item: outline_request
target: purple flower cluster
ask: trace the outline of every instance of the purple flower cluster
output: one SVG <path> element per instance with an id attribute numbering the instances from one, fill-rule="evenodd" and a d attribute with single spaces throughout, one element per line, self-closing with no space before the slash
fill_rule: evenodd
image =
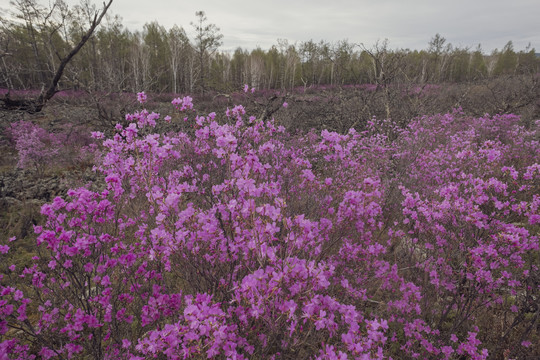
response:
<path id="1" fill-rule="evenodd" d="M 51 161 L 54 157 L 58 155 L 61 146 L 61 142 L 59 138 L 53 134 L 48 132 L 39 126 L 27 121 L 20 121 L 11 124 L 11 126 L 8 130 L 8 135 L 14 144 L 19 156 L 17 166 L 20 168 L 41 168 Z"/>
<path id="2" fill-rule="evenodd" d="M 17 151 L 18 155 L 17 167 L 24 169 L 32 169 L 42 173 L 48 167 L 60 164 L 67 165 L 72 165 L 78 162 L 91 162 L 93 153 L 97 150 L 96 145 L 92 143 L 91 139 L 86 130 L 82 127 L 67 125 L 62 132 L 55 133 L 49 132 L 38 125 L 28 121 L 21 120 L 13 123 L 6 130 L 6 134 L 8 138 L 12 143 Z"/>
<path id="3" fill-rule="evenodd" d="M 377 129 L 388 125 L 373 119 L 366 131 L 343 134 L 325 131 L 294 136 L 272 122 L 245 120 L 245 109 L 238 105 L 221 117 L 215 114 L 192 117 L 195 133 L 151 133 L 160 116 L 143 110 L 127 117 L 129 126 L 116 125 L 117 135 L 106 140 L 101 132 L 92 135 L 103 140 L 103 156 L 95 168 L 105 177 L 106 188 L 99 192 L 78 188 L 42 207 L 45 223 L 36 227 L 38 254 L 32 266 L 0 275 L 0 353 L 7 359 L 56 359 L 89 357 L 106 359 L 187 358 L 273 359 L 284 358 L 350 359 L 451 359 L 455 358 L 486 359 L 491 352 L 540 351 L 533 345 L 539 334 L 533 331 L 533 299 L 540 297 L 539 243 L 538 234 L 540 196 L 538 192 L 540 177 L 538 130 L 519 127 L 519 118 L 511 115 L 471 118 L 458 112 L 416 119 L 392 141 Z M 178 112 L 193 109 L 191 97 L 172 100 Z M 0 257 L 11 251 L 5 244 Z"/>

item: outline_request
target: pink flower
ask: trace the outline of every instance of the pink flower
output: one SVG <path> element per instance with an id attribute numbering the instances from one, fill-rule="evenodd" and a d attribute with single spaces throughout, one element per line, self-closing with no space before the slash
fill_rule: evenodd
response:
<path id="1" fill-rule="evenodd" d="M 103 133 L 98 131 L 92 131 L 91 134 L 92 138 L 97 139 L 104 139 L 105 137 Z"/>
<path id="2" fill-rule="evenodd" d="M 101 279 L 101 285 L 106 286 L 112 285 L 111 284 L 110 277 L 107 275 L 105 276 Z"/>
<path id="3" fill-rule="evenodd" d="M 84 270 L 87 272 L 91 272 L 94 267 L 95 266 L 91 263 L 86 263 L 84 266 Z"/>
<path id="4" fill-rule="evenodd" d="M 177 110 L 182 111 L 189 110 L 193 109 L 193 105 L 192 101 L 193 99 L 189 96 L 187 96 L 183 98 L 177 98 L 173 99 L 171 103 L 174 105 Z M 188 119 L 183 119 L 186 120 Z"/>
<path id="5" fill-rule="evenodd" d="M 147 97 L 144 91 L 143 92 L 137 93 L 137 99 L 139 103 L 143 104 L 147 101 Z"/>
<path id="6" fill-rule="evenodd" d="M 226 148 L 235 149 L 237 144 L 237 140 L 234 136 L 233 134 L 229 133 L 226 134 L 221 136 L 217 138 L 216 143 L 218 147 Z"/>

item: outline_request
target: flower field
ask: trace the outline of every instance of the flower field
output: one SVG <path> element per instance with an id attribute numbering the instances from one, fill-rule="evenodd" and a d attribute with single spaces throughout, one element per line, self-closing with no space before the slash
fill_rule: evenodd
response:
<path id="1" fill-rule="evenodd" d="M 172 100 L 171 115 L 164 116 L 145 110 L 146 94 L 139 93 L 140 110 L 126 116 L 127 124 L 116 126 L 113 137 L 94 131 L 95 170 L 106 184 L 103 189 L 76 188 L 40 208 L 45 222 L 34 225 L 36 252 L 31 266 L 20 268 L 6 261 L 19 240 L 12 237 L 0 247 L 0 359 L 373 359 L 531 359 L 540 357 L 540 256 L 539 245 L 540 211 L 540 120 L 525 128 L 515 114 L 471 117 L 457 109 L 450 113 L 417 117 L 401 128 L 389 120 L 371 120 L 363 129 L 341 134 L 327 130 L 291 133 L 274 121 L 261 121 L 238 104 L 224 113 L 196 114 L 190 96 Z M 34 167 L 55 159 L 62 150 L 57 140 L 28 124 L 19 125 L 20 157 Z M 184 132 L 157 132 L 159 122 L 182 122 L 190 128 Z"/>

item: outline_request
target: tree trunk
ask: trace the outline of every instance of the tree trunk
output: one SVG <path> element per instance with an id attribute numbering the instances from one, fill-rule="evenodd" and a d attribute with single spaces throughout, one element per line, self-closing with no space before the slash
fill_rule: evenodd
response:
<path id="1" fill-rule="evenodd" d="M 58 91 L 57 86 L 67 65 L 72 59 L 81 49 L 93 34 L 95 30 L 111 5 L 113 0 L 109 0 L 100 13 L 96 13 L 90 27 L 83 36 L 79 42 L 61 61 L 52 80 L 47 89 L 42 91 L 38 98 L 34 100 L 14 100 L 10 99 L 9 94 L 5 95 L 3 99 L 0 99 L 2 102 L 1 107 L 8 110 L 21 110 L 30 113 L 40 112 L 45 105 Z"/>

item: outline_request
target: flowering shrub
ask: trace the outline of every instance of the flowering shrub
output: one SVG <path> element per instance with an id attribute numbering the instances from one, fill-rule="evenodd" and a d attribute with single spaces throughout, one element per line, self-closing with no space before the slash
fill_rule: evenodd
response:
<path id="1" fill-rule="evenodd" d="M 485 359 L 489 356 L 538 354 L 538 300 L 540 283 L 538 235 L 538 187 L 540 176 L 538 129 L 525 130 L 514 115 L 473 119 L 457 113 L 418 118 L 393 141 L 378 131 L 375 119 L 364 132 L 288 134 L 283 127 L 248 116 L 240 105 L 222 115 L 192 115 L 192 98 L 174 99 L 173 103 L 195 127 L 194 134 L 152 132 L 161 115 L 144 110 L 128 116 L 129 126 L 118 125 L 116 135 L 108 139 L 97 131 L 92 136 L 103 141 L 103 157 L 95 167 L 105 178 L 106 188 L 97 193 L 81 187 L 70 191 L 67 199 L 58 198 L 41 208 L 47 222 L 35 227 L 38 254 L 33 265 L 22 270 L 6 268 L 0 279 L 0 351 L 6 359 L 57 359 L 90 357 L 98 359 L 195 358 L 278 358 L 359 359 L 458 358 Z M 1 245 L 0 256 L 10 251 L 10 245 Z"/>
<path id="2" fill-rule="evenodd" d="M 27 121 L 20 121 L 12 124 L 8 131 L 8 136 L 14 144 L 19 156 L 18 158 L 17 167 L 22 168 L 31 168 L 41 170 L 57 155 L 61 147 L 61 143 L 59 139 L 39 126 Z"/>
<path id="3" fill-rule="evenodd" d="M 13 144 L 18 153 L 18 158 L 17 167 L 24 169 L 31 169 L 41 173 L 47 168 L 51 166 L 60 164 L 67 165 L 73 165 L 78 162 L 92 162 L 92 154 L 97 149 L 86 129 L 68 124 L 61 133 L 50 133 L 38 125 L 28 121 L 21 120 L 12 124 L 6 131 L 6 135 Z"/>

